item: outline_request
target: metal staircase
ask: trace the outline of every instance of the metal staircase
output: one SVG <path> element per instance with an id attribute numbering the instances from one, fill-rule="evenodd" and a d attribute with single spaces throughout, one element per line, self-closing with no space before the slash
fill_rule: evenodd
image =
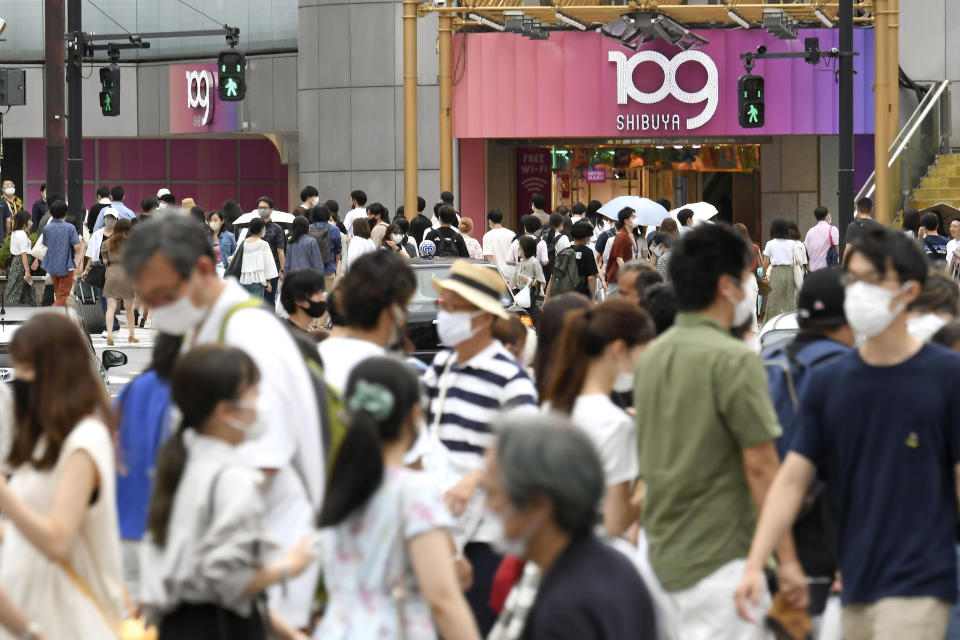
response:
<path id="1" fill-rule="evenodd" d="M 910 203 L 911 208 L 924 209 L 941 203 L 945 203 L 960 210 L 960 154 L 938 154 L 934 164 L 930 165 L 926 174 L 921 180 L 919 187 L 913 191 Z"/>

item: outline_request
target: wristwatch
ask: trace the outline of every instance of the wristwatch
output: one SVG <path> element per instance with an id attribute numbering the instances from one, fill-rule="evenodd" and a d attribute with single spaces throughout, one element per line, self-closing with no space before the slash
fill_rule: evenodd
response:
<path id="1" fill-rule="evenodd" d="M 19 638 L 19 640 L 34 640 L 41 635 L 41 629 L 38 623 L 32 621 L 24 632 Z"/>

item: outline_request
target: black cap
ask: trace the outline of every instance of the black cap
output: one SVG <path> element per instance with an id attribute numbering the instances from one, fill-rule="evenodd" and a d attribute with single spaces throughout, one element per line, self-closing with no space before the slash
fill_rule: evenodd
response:
<path id="1" fill-rule="evenodd" d="M 847 324 L 844 311 L 844 304 L 845 294 L 842 282 L 843 270 L 837 267 L 815 271 L 808 275 L 805 279 L 798 298 L 798 323 L 801 329 L 812 328 L 837 328 Z"/>

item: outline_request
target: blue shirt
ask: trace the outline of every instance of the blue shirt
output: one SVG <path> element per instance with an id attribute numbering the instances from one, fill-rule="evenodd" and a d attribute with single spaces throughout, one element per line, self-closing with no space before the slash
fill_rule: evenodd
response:
<path id="1" fill-rule="evenodd" d="M 66 275 L 76 268 L 74 257 L 74 247 L 81 242 L 75 226 L 63 220 L 51 219 L 49 223 L 45 226 L 42 235 L 43 241 L 47 248 L 47 253 L 40 265 L 50 275 L 61 277 Z"/>
<path id="2" fill-rule="evenodd" d="M 341 255 L 342 251 L 342 239 L 340 231 L 336 226 L 327 222 L 318 222 L 313 225 L 318 228 L 322 228 L 325 226 L 329 228 L 330 250 L 330 260 L 329 264 L 325 264 L 325 268 L 324 272 L 327 274 L 334 274 L 336 271 L 336 257 Z"/>
<path id="3" fill-rule="evenodd" d="M 221 256 L 221 262 L 223 267 L 226 268 L 230 259 L 236 251 L 237 245 L 235 237 L 233 233 L 228 231 L 221 231 L 219 235 L 219 244 Z M 211 234 L 210 239 L 211 245 L 213 241 L 213 237 Z"/>
<path id="4" fill-rule="evenodd" d="M 152 490 L 155 461 L 160 448 L 170 434 L 170 388 L 152 369 L 137 377 L 122 390 L 118 398 L 120 464 L 118 468 L 116 491 L 121 538 L 139 541 L 145 534 L 148 506 Z"/>
<path id="5" fill-rule="evenodd" d="M 104 224 L 104 213 L 107 208 L 112 208 L 118 213 L 118 219 L 124 219 L 131 220 L 134 224 L 136 221 L 136 214 L 120 201 L 115 201 L 101 209 L 96 220 L 93 231 L 103 228 Z"/>
<path id="6" fill-rule="evenodd" d="M 285 252 L 285 271 L 288 273 L 295 270 L 306 268 L 310 268 L 322 273 L 324 272 L 324 265 L 318 244 L 315 239 L 305 234 L 298 239 L 295 243 L 288 243 Z"/>
<path id="7" fill-rule="evenodd" d="M 800 420 L 791 448 L 823 471 L 838 501 L 839 559 L 844 588 L 843 603 L 870 604 L 887 597 L 934 597 L 950 603 L 957 599 L 957 571 L 955 539 L 958 511 L 954 469 L 960 458 L 960 355 L 939 345 L 926 345 L 908 361 L 889 367 L 874 367 L 865 363 L 855 351 L 811 372 L 807 388 L 801 399 Z"/>

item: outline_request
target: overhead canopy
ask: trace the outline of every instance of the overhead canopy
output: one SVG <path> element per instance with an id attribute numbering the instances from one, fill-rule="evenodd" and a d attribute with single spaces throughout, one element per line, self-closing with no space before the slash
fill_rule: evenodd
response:
<path id="1" fill-rule="evenodd" d="M 838 20 L 839 2 L 835 0 L 824 2 L 769 2 L 765 4 L 757 0 L 733 0 L 717 5 L 686 5 L 684 0 L 638 0 L 624 5 L 611 5 L 599 0 L 541 0 L 542 6 L 527 5 L 517 0 L 462 0 L 457 7 L 436 7 L 422 2 L 420 12 L 454 12 L 464 19 L 460 26 L 481 25 L 477 21 L 466 18 L 469 12 L 502 25 L 504 11 L 522 10 L 526 16 L 552 26 L 565 26 L 558 13 L 590 27 L 606 24 L 623 14 L 638 11 L 649 11 L 665 15 L 688 27 L 742 26 L 730 13 L 753 25 L 761 25 L 763 11 L 780 10 L 798 22 L 800 27 L 825 26 L 816 11 L 835 24 Z M 854 5 L 854 22 L 862 26 L 873 23 L 874 0 L 855 0 Z"/>

